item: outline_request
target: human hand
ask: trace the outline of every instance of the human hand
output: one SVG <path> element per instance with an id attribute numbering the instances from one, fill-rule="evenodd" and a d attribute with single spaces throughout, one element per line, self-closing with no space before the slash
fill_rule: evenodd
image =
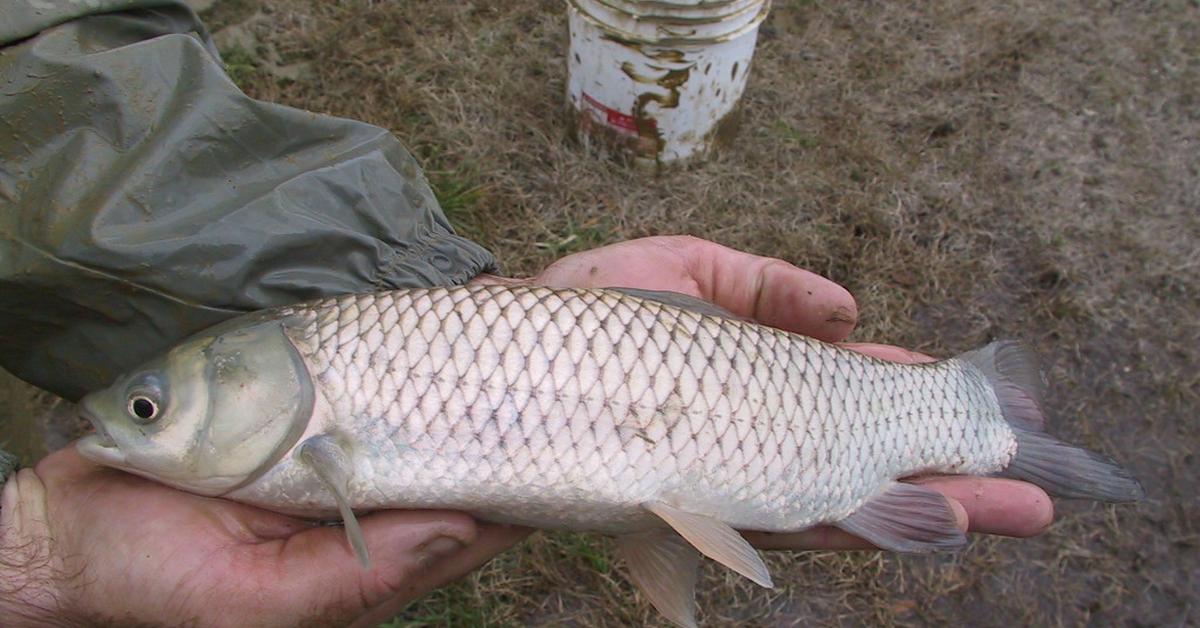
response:
<path id="1" fill-rule="evenodd" d="M 406 603 L 469 572 L 526 536 L 528 530 L 480 523 L 461 513 L 433 511 L 383 511 L 359 518 L 374 559 L 371 570 L 363 570 L 346 544 L 341 528 L 322 526 L 223 499 L 200 497 L 86 461 L 70 446 L 43 459 L 34 470 L 22 469 L 5 485 L 0 503 L 0 625 L 247 625 L 271 626 L 368 624 L 393 614 Z"/>
<path id="2" fill-rule="evenodd" d="M 857 319 L 856 303 L 848 291 L 827 279 L 779 260 L 742 253 L 705 240 L 684 236 L 668 236 L 632 240 L 571 255 L 555 262 L 533 278 L 517 280 L 482 277 L 480 283 L 529 283 L 560 287 L 626 287 L 673 291 L 703 298 L 743 317 L 829 342 L 842 342 L 853 329 Z M 1053 519 L 1053 504 L 1044 491 L 1031 484 L 1007 479 L 958 476 L 912 479 L 949 496 L 962 528 L 974 532 L 1023 537 L 1041 534 Z M 744 533 L 751 542 L 762 549 L 842 549 L 871 548 L 868 543 L 836 528 L 822 526 L 801 532 L 788 534 Z M 889 345 L 848 343 L 841 346 L 887 360 L 910 363 L 934 360 L 927 356 Z"/>

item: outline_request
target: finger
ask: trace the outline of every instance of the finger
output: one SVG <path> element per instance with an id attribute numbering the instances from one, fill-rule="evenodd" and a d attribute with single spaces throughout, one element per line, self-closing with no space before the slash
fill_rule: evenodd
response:
<path id="1" fill-rule="evenodd" d="M 857 319 L 857 309 L 853 297 L 844 288 L 829 280 L 780 260 L 743 253 L 708 241 L 688 236 L 658 236 L 628 241 L 572 255 L 557 261 L 534 278 L 534 282 L 556 287 L 598 287 L 619 286 L 681 292 L 710 300 L 739 315 L 755 319 L 765 324 L 830 341 L 840 340 L 850 333 Z"/>
<path id="2" fill-rule="evenodd" d="M 675 254 L 668 250 L 650 245 L 652 238 L 621 242 L 566 256 L 552 263 L 531 279 L 533 284 L 559 288 L 569 287 L 581 288 L 624 287 L 687 292 L 681 285 L 686 278 Z M 676 271 L 663 274 L 664 269 Z"/>
<path id="3" fill-rule="evenodd" d="M 938 361 L 936 358 L 896 346 L 871 343 L 840 343 L 839 346 L 881 359 L 894 362 L 905 363 L 924 363 Z"/>
<path id="4" fill-rule="evenodd" d="M 33 540 L 50 538 L 46 488 L 41 479 L 32 469 L 22 468 L 8 478 L 0 493 L 0 538 L 6 551 L 16 554 L 35 551 L 39 548 Z"/>
<path id="5" fill-rule="evenodd" d="M 761 550 L 858 550 L 877 549 L 869 543 L 840 529 L 830 526 L 817 526 L 800 532 L 788 533 L 742 532 L 743 536 L 755 547 Z"/>
<path id="6" fill-rule="evenodd" d="M 697 282 L 702 296 L 739 315 L 747 316 L 765 324 L 831 342 L 842 340 L 853 330 L 857 320 L 857 306 L 852 296 L 846 289 L 830 280 L 781 260 L 748 254 L 707 241 L 689 238 L 677 243 L 684 252 L 690 273 Z"/>
<path id="7" fill-rule="evenodd" d="M 460 552 L 433 566 L 407 589 L 393 598 L 373 608 L 354 622 L 353 626 L 370 627 L 376 626 L 399 614 L 410 602 L 477 569 L 499 554 L 527 538 L 534 530 L 529 528 L 478 522 L 478 533 L 474 542 Z"/>
<path id="8" fill-rule="evenodd" d="M 115 476 L 121 473 L 117 470 L 102 466 L 83 457 L 73 444 L 51 453 L 39 460 L 35 467 L 39 475 L 63 478 L 63 482 L 71 482 L 79 478 L 91 475 L 100 470 Z M 51 473 L 46 472 L 52 469 Z"/>
<path id="9" fill-rule="evenodd" d="M 478 522 L 476 540 L 462 551 L 431 567 L 423 579 L 421 588 L 413 589 L 417 596 L 458 579 L 483 565 L 496 556 L 524 540 L 534 532 L 532 528 L 499 524 Z"/>
<path id="10" fill-rule="evenodd" d="M 743 532 L 743 536 L 754 546 L 760 549 L 767 550 L 861 550 L 879 549 L 870 543 L 833 526 L 817 526 L 806 530 L 794 533 Z M 969 520 L 968 513 L 964 506 L 952 498 L 948 502 L 955 514 L 958 527 L 965 532 L 968 528 Z"/>
<path id="11" fill-rule="evenodd" d="M 247 543 L 286 539 L 306 530 L 317 527 L 317 522 L 292 517 L 233 502 L 221 503 L 222 508 L 213 508 L 213 516 L 217 517 L 231 537 Z"/>
<path id="12" fill-rule="evenodd" d="M 380 511 L 359 519 L 372 564 L 368 571 L 356 559 L 341 527 L 323 527 L 307 530 L 283 540 L 264 544 L 258 553 L 276 553 L 276 560 L 269 562 L 271 573 L 254 576 L 274 580 L 270 604 L 281 612 L 310 613 L 313 603 L 319 604 L 325 617 L 340 617 L 345 624 L 372 608 L 400 595 L 411 601 L 413 592 L 422 590 L 418 580 L 437 570 L 440 563 L 477 542 L 477 530 L 473 518 L 461 513 L 437 511 Z"/>
<path id="13" fill-rule="evenodd" d="M 915 478 L 910 481 L 932 488 L 962 504 L 966 510 L 970 523 L 970 530 L 974 532 L 1024 538 L 1043 533 L 1053 521 L 1054 511 L 1053 502 L 1041 488 L 1028 483 L 1010 479 L 963 476 Z"/>

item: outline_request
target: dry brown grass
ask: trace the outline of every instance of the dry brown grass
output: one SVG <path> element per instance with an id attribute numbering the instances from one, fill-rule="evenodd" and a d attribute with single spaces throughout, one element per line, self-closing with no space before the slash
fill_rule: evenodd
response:
<path id="1" fill-rule="evenodd" d="M 650 179 L 578 150 L 566 135 L 563 117 L 565 22 L 563 2 L 354 2 L 223 0 L 207 17 L 214 27 L 246 22 L 259 41 L 239 59 L 238 78 L 252 95 L 308 109 L 363 119 L 393 130 L 420 157 L 456 225 L 492 248 L 510 273 L 530 273 L 557 256 L 596 244 L 649 234 L 690 233 L 815 269 L 851 287 L 863 313 L 856 339 L 892 342 L 943 355 L 966 350 L 995 337 L 1019 337 L 1040 348 L 1054 383 L 1053 430 L 1072 441 L 1115 454 L 1146 483 L 1150 498 L 1134 508 L 1064 503 L 1054 528 L 1037 540 L 979 539 L 960 556 L 917 558 L 875 554 L 779 554 L 770 558 L 779 589 L 764 592 L 709 566 L 700 585 L 705 625 L 969 624 L 974 625 L 1185 625 L 1198 621 L 1200 581 L 1197 480 L 1200 323 L 1200 10 L 1195 2 L 955 2 L 908 3 L 779 1 L 763 30 L 746 97 L 742 128 L 733 147 L 707 163 Z M 662 625 L 611 564 L 606 540 L 556 533 L 542 536 L 408 610 L 397 625 Z"/>
<path id="2" fill-rule="evenodd" d="M 883 624 L 1176 624 L 1194 621 L 1197 582 L 1196 417 L 1200 298 L 1200 145 L 1200 15 L 1194 2 L 1099 6 L 1089 3 L 855 3 L 778 2 L 763 33 L 745 100 L 743 127 L 734 146 L 709 163 L 650 179 L 578 150 L 566 135 L 563 113 L 565 29 L 562 2 L 329 3 L 274 2 L 259 35 L 287 61 L 311 61 L 312 76 L 284 83 L 261 71 L 247 83 L 256 95 L 373 122 L 395 131 L 423 159 L 455 223 L 493 248 L 511 273 L 529 273 L 561 254 L 596 244 L 650 233 L 690 233 L 818 270 L 850 286 L 864 312 L 858 338 L 899 343 L 946 355 L 1001 336 L 1022 338 L 1041 348 L 1055 383 L 1054 430 L 1075 441 L 1117 454 L 1147 483 L 1151 499 L 1136 508 L 1063 503 L 1059 523 L 1038 541 L 979 540 L 961 557 L 924 558 L 816 553 L 772 558 L 780 590 L 765 593 L 710 567 L 701 585 L 704 618 L 709 625 Z M 605 545 L 578 535 L 546 535 L 452 589 L 411 608 L 401 623 L 455 616 L 460 623 L 614 625 L 659 621 L 606 562 Z"/>

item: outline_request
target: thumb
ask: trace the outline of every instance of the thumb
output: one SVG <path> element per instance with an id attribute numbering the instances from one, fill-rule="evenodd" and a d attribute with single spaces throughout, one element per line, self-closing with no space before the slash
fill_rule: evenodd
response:
<path id="1" fill-rule="evenodd" d="M 373 608 L 361 616 L 351 628 L 371 628 L 385 622 L 399 614 L 409 602 L 433 589 L 457 579 L 486 563 L 498 554 L 527 538 L 534 531 L 529 528 L 492 523 L 480 523 L 475 541 L 464 550 L 434 565 L 421 575 L 421 583 L 417 588 L 408 590 L 407 595 L 401 594 Z"/>
<path id="2" fill-rule="evenodd" d="M 414 599 L 433 587 L 422 576 L 475 540 L 477 531 L 474 519 L 461 513 L 436 511 L 382 511 L 360 518 L 360 523 L 371 559 L 371 569 L 364 569 L 357 560 L 341 526 L 328 526 L 306 530 L 281 541 L 273 580 L 275 588 L 272 604 L 285 614 L 307 615 L 316 614 L 328 622 L 338 617 L 347 623 L 371 608 L 393 598 Z"/>

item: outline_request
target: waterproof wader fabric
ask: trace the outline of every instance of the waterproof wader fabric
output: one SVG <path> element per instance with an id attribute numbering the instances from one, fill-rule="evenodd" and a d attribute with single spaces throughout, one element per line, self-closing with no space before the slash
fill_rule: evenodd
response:
<path id="1" fill-rule="evenodd" d="M 463 283 L 494 265 L 490 252 L 454 234 L 415 160 L 390 133 L 378 127 L 253 100 L 239 91 L 226 75 L 204 26 L 183 2 L 5 0 L 0 3 L 0 366 L 29 382 L 74 401 L 193 333 L 238 313 L 341 293 Z"/>

